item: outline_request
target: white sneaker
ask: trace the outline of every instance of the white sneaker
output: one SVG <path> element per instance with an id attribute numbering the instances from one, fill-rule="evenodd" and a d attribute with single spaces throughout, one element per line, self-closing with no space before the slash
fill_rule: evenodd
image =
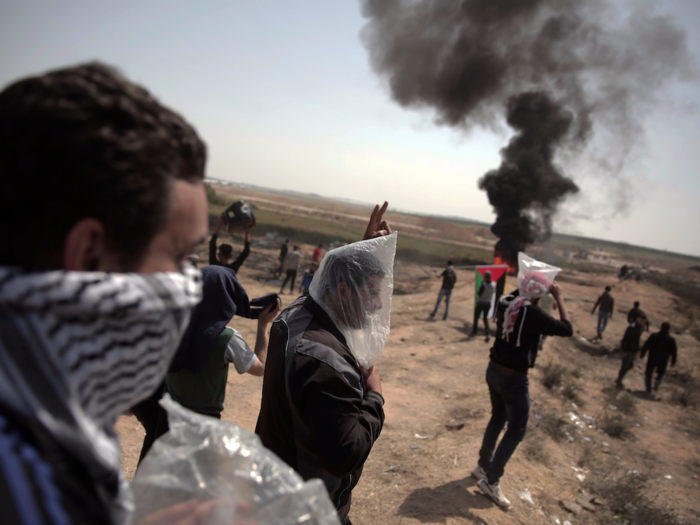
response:
<path id="1" fill-rule="evenodd" d="M 476 479 L 479 480 L 483 479 L 486 475 L 486 472 L 481 466 L 477 465 L 477 467 L 472 471 L 471 476 Z"/>
<path id="2" fill-rule="evenodd" d="M 507 508 L 511 506 L 511 502 L 501 493 L 500 487 L 498 483 L 492 485 L 488 481 L 486 477 L 483 477 L 477 484 L 479 489 L 487 496 L 491 499 L 498 505 L 502 507 Z"/>

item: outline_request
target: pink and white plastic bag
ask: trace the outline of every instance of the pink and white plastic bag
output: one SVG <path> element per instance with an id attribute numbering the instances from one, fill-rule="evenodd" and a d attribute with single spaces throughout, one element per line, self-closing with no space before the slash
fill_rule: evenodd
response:
<path id="1" fill-rule="evenodd" d="M 528 305 L 534 300 L 544 296 L 549 290 L 556 277 L 561 270 L 560 268 L 544 263 L 526 255 L 525 253 L 519 251 L 518 256 L 519 263 L 518 268 L 519 296 L 512 301 L 506 310 L 502 335 L 503 339 L 507 339 L 513 330 L 522 306 Z"/>

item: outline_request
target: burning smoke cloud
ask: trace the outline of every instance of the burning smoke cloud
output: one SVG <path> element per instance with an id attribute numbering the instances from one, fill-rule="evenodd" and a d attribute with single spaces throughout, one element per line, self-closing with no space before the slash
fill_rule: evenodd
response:
<path id="1" fill-rule="evenodd" d="M 615 138 L 614 147 L 599 153 L 600 163 L 613 173 L 619 172 L 642 130 L 638 119 L 652 107 L 661 88 L 671 80 L 692 78 L 695 65 L 688 51 L 684 33 L 667 18 L 654 13 L 651 8 L 634 4 L 627 13 L 619 13 L 608 0 L 363 0 L 362 10 L 368 21 L 361 34 L 374 70 L 384 79 L 393 98 L 404 107 L 434 110 L 437 124 L 466 129 L 477 126 L 493 127 L 499 123 L 505 106 L 506 122 L 517 132 L 502 152 L 502 165 L 480 178 L 479 187 L 485 190 L 498 218 L 492 228 L 508 260 L 530 243 L 548 236 L 557 206 L 569 195 L 578 192 L 578 186 L 555 165 L 557 148 L 569 153 L 580 153 L 589 142 L 595 128 Z"/>

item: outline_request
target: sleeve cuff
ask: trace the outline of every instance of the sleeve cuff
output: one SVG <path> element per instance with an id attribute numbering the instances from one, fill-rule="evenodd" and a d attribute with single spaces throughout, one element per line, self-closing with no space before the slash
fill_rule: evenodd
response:
<path id="1" fill-rule="evenodd" d="M 366 398 L 372 397 L 377 399 L 380 403 L 382 407 L 383 405 L 384 407 L 385 401 L 382 395 L 375 391 L 369 391 L 366 396 Z"/>

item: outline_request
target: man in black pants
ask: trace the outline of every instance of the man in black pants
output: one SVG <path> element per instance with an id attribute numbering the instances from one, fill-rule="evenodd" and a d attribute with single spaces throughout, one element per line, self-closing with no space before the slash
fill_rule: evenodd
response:
<path id="1" fill-rule="evenodd" d="M 671 367 L 675 366 L 677 355 L 677 347 L 675 339 L 670 334 L 670 324 L 667 322 L 662 323 L 660 331 L 649 336 L 642 349 L 639 358 L 643 358 L 648 350 L 649 356 L 647 362 L 645 377 L 646 392 L 651 394 L 652 388 L 651 381 L 654 370 L 656 369 L 657 375 L 653 390 L 657 390 L 664 377 L 666 370 L 669 358 L 671 359 Z"/>
<path id="2" fill-rule="evenodd" d="M 255 224 L 245 229 L 245 234 L 244 249 L 235 260 L 231 262 L 233 250 L 231 244 L 221 244 L 217 253 L 217 238 L 224 223 L 223 214 L 219 218 L 216 228 L 209 242 L 209 264 L 227 267 L 237 273 L 240 267 L 250 254 L 251 236 L 251 231 Z"/>
<path id="3" fill-rule="evenodd" d="M 478 292 L 478 301 L 475 308 L 472 332 L 470 335 L 473 337 L 477 335 L 478 321 L 481 314 L 483 313 L 483 318 L 486 334 L 485 341 L 489 343 L 490 337 L 490 332 L 488 320 L 488 314 L 491 308 L 492 302 L 496 293 L 496 284 L 491 280 L 492 275 L 490 271 L 484 271 L 484 277 L 485 281 L 481 285 Z"/>
<path id="4" fill-rule="evenodd" d="M 645 330 L 647 322 L 646 316 L 644 312 L 640 311 L 635 322 L 629 326 L 626 330 L 621 343 L 622 359 L 621 367 L 619 371 L 618 377 L 615 383 L 618 389 L 625 388 L 622 382 L 627 372 L 633 368 L 636 355 L 639 351 L 641 334 Z"/>
<path id="5" fill-rule="evenodd" d="M 471 475 L 479 480 L 478 488 L 501 507 L 510 507 L 510 501 L 502 494 L 499 484 L 506 464 L 525 435 L 530 406 L 528 370 L 534 367 L 541 335 L 571 336 L 574 332 L 557 282 L 551 283 L 538 272 L 531 272 L 525 275 L 518 291 L 499 299 L 495 342 L 491 350 L 486 376 L 492 407 L 492 415 L 485 432 L 479 455 L 478 465 Z M 536 306 L 538 299 L 549 289 L 557 304 L 561 320 L 556 320 Z M 507 430 L 496 449 L 498 438 L 507 422 Z"/>
<path id="6" fill-rule="evenodd" d="M 604 293 L 599 296 L 591 312 L 592 316 L 595 312 L 596 308 L 600 307 L 599 311 L 596 336 L 592 342 L 596 342 L 602 339 L 602 334 L 606 327 L 608 322 L 612 318 L 614 310 L 614 299 L 610 293 L 611 289 L 611 286 L 606 286 Z"/>
<path id="7" fill-rule="evenodd" d="M 434 274 L 436 278 L 442 278 L 443 280 L 434 309 L 430 315 L 431 319 L 436 314 L 443 297 L 445 298 L 445 312 L 442 320 L 446 320 L 448 316 L 451 296 L 453 289 L 457 279 L 455 270 L 454 269 L 452 261 L 447 261 L 447 267 L 439 274 L 434 270 Z"/>

